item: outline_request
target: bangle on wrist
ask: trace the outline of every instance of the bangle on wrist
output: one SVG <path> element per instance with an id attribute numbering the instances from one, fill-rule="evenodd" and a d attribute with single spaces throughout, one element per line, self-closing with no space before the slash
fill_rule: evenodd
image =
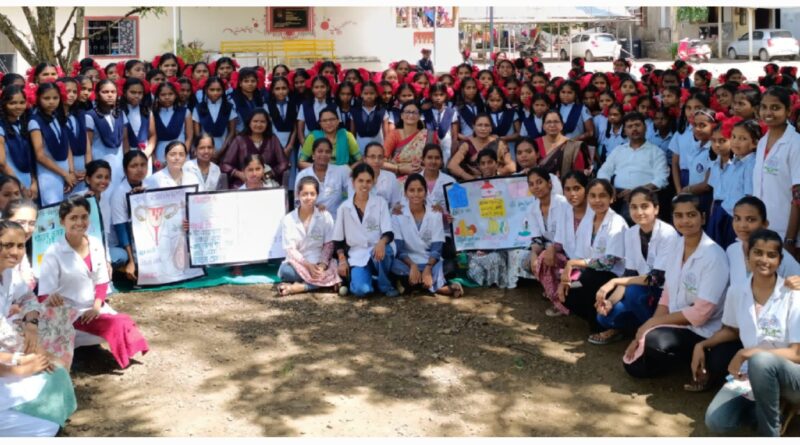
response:
<path id="1" fill-rule="evenodd" d="M 18 352 L 14 352 L 12 355 L 11 364 L 11 366 L 19 366 L 20 364 L 20 360 L 22 356 L 22 353 Z"/>

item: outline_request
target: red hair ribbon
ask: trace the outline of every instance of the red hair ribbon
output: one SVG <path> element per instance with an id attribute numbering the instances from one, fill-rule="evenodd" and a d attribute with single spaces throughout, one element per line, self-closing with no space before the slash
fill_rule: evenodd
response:
<path id="1" fill-rule="evenodd" d="M 738 116 L 734 116 L 723 120 L 721 124 L 721 128 L 720 130 L 723 137 L 727 139 L 731 138 L 733 127 L 744 119 Z"/>
<path id="2" fill-rule="evenodd" d="M 34 107 L 36 104 L 36 94 L 38 88 L 36 84 L 30 82 L 25 85 L 23 90 L 26 100 L 29 107 Z"/>
<path id="3" fill-rule="evenodd" d="M 233 89 L 236 89 L 238 85 L 239 73 L 238 71 L 235 71 L 231 73 L 229 81 L 230 81 L 230 84 Z M 290 86 L 294 86 L 294 82 L 290 82 Z M 289 74 L 293 74 L 295 72 L 293 72 Z"/>
<path id="4" fill-rule="evenodd" d="M 126 81 L 125 77 L 121 76 L 120 77 L 119 76 L 115 82 L 115 83 L 117 87 L 117 93 L 118 97 L 122 97 L 123 93 L 123 89 Z"/>
<path id="5" fill-rule="evenodd" d="M 80 62 L 78 61 L 73 61 L 71 64 L 71 68 L 70 77 L 75 77 L 79 75 L 80 71 Z"/>
<path id="6" fill-rule="evenodd" d="M 592 77 L 592 73 L 584 73 L 577 81 L 577 82 L 581 90 L 582 90 L 586 89 L 590 82 Z"/>
<path id="7" fill-rule="evenodd" d="M 764 66 L 764 70 L 768 77 L 769 76 L 776 74 L 778 67 L 778 65 L 774 63 L 769 63 Z"/>
<path id="8" fill-rule="evenodd" d="M 117 62 L 116 67 L 117 74 L 120 78 L 124 78 L 125 76 L 125 68 L 126 62 L 124 61 L 119 61 L 121 62 Z"/>
<path id="9" fill-rule="evenodd" d="M 215 61 L 211 61 L 213 62 L 209 62 L 208 65 L 210 75 L 216 75 L 217 62 Z"/>
<path id="10" fill-rule="evenodd" d="M 66 103 L 67 99 L 67 92 L 65 83 L 60 81 L 55 82 L 55 83 L 59 91 L 60 98 L 61 100 L 61 104 L 62 104 Z"/>

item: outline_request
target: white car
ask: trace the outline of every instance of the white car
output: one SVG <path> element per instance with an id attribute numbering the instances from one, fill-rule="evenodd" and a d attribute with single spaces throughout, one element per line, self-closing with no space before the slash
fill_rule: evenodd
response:
<path id="1" fill-rule="evenodd" d="M 560 58 L 563 60 L 569 60 L 574 57 L 583 57 L 588 62 L 598 58 L 607 58 L 613 60 L 619 57 L 621 47 L 614 35 L 606 33 L 580 33 L 571 37 L 571 49 L 569 44 L 563 46 L 560 52 Z"/>
<path id="2" fill-rule="evenodd" d="M 781 57 L 788 57 L 792 59 L 797 59 L 800 52 L 800 46 L 790 31 L 781 29 L 757 29 L 753 31 L 753 56 L 757 56 L 762 61 L 768 61 L 774 58 Z M 746 32 L 736 41 L 729 44 L 727 48 L 727 54 L 730 59 L 735 59 L 739 57 L 750 57 L 749 36 Z"/>

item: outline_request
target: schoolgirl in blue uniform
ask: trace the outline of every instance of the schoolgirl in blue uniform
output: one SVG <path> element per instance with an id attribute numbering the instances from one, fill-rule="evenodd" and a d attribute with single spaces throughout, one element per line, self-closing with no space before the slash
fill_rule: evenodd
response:
<path id="1" fill-rule="evenodd" d="M 43 207 L 63 201 L 66 192 L 71 191 L 77 181 L 72 163 L 67 126 L 65 117 L 57 112 L 60 105 L 60 96 L 58 87 L 53 83 L 41 83 L 37 89 L 36 96 L 36 108 L 28 125 L 32 144 L 37 160 L 37 172 L 40 191 L 40 200 Z"/>
<path id="2" fill-rule="evenodd" d="M 351 131 L 356 138 L 362 157 L 367 144 L 374 141 L 383 144 L 384 136 L 383 132 L 384 126 L 384 122 L 387 118 L 387 109 L 378 103 L 378 86 L 372 81 L 367 81 L 355 88 L 360 91 L 360 99 L 353 108 L 352 117 L 352 126 Z"/>
<path id="3" fill-rule="evenodd" d="M 10 85 L 5 87 L 0 95 L 0 158 L 6 175 L 16 177 L 22 185 L 22 194 L 27 198 L 31 198 L 38 194 L 38 187 L 36 179 L 33 173 L 33 151 L 31 147 L 25 115 L 27 102 L 22 88 L 15 85 Z"/>
<path id="4" fill-rule="evenodd" d="M 698 110 L 709 107 L 709 97 L 703 93 L 695 93 L 688 98 L 683 106 L 680 120 L 678 124 L 677 131 L 673 136 L 669 145 L 669 149 L 672 154 L 672 178 L 676 191 L 680 191 L 690 183 L 690 170 L 692 161 L 700 150 L 698 142 L 695 138 L 693 129 L 694 113 Z"/>
<path id="5" fill-rule="evenodd" d="M 737 240 L 733 229 L 733 217 L 732 207 L 730 211 L 723 209 L 723 202 L 730 201 L 729 195 L 735 193 L 741 178 L 733 164 L 732 154 L 730 142 L 732 129 L 732 124 L 726 121 L 718 123 L 713 131 L 711 140 L 712 150 L 710 155 L 711 163 L 708 183 L 713 189 L 713 202 L 710 216 L 706 228 L 706 233 L 718 244 L 724 249 Z"/>
<path id="6" fill-rule="evenodd" d="M 521 137 L 528 137 L 534 140 L 544 135 L 543 122 L 544 115 L 551 107 L 551 102 L 548 96 L 544 94 L 535 92 L 534 88 L 529 83 L 525 83 L 520 90 L 520 97 L 521 105 L 518 110 L 518 132 Z"/>
<path id="7" fill-rule="evenodd" d="M 423 118 L 428 131 L 436 132 L 445 159 L 449 159 L 451 155 L 453 136 L 458 134 L 458 113 L 455 108 L 447 104 L 448 99 L 452 96 L 452 89 L 448 88 L 444 83 L 438 82 L 429 87 L 429 99 L 432 105 L 430 109 L 423 111 Z"/>
<path id="8" fill-rule="evenodd" d="M 97 99 L 95 107 L 87 113 L 86 126 L 90 141 L 91 159 L 102 159 L 108 162 L 111 167 L 111 182 L 109 188 L 113 193 L 114 185 L 120 182 L 124 174 L 122 160 L 125 152 L 129 150 L 127 131 L 127 117 L 117 106 L 117 91 L 115 83 L 109 80 L 101 80 L 97 85 L 95 90 Z"/>
<path id="9" fill-rule="evenodd" d="M 190 112 L 184 107 L 177 104 L 178 89 L 172 82 L 162 82 L 155 87 L 155 100 L 151 117 L 156 135 L 156 146 L 153 158 L 155 171 L 166 165 L 165 148 L 171 142 L 177 140 L 185 143 L 192 140 L 193 130 Z"/>
<path id="10" fill-rule="evenodd" d="M 590 139 L 594 136 L 594 124 L 589 110 L 580 102 L 579 97 L 580 88 L 576 81 L 567 80 L 560 85 L 556 92 L 556 105 L 562 117 L 564 123 L 562 132 L 566 136 L 571 139 L 579 141 L 586 141 Z"/>
<path id="11" fill-rule="evenodd" d="M 487 110 L 492 122 L 492 134 L 496 135 L 507 144 L 513 160 L 516 161 L 516 145 L 515 141 L 518 135 L 515 125 L 517 118 L 517 114 L 515 110 L 509 107 L 505 94 L 501 88 L 493 85 L 487 89 L 486 100 Z"/>
<path id="12" fill-rule="evenodd" d="M 301 103 L 298 110 L 297 123 L 297 133 L 300 144 L 304 143 L 306 137 L 313 131 L 321 129 L 318 120 L 319 112 L 326 108 L 334 106 L 333 101 L 330 96 L 332 87 L 327 77 L 317 76 L 311 81 L 311 90 L 312 98 Z"/>
<path id="13" fill-rule="evenodd" d="M 288 79 L 284 77 L 278 77 L 273 80 L 265 103 L 265 107 L 269 116 L 269 120 L 272 126 L 272 132 L 278 139 L 286 156 L 290 162 L 290 167 L 288 179 L 288 190 L 293 191 L 298 170 L 297 165 L 298 150 L 296 150 L 295 144 L 297 137 L 296 129 L 297 111 L 297 107 L 291 102 L 290 95 L 290 83 Z"/>
<path id="14" fill-rule="evenodd" d="M 216 76 L 210 76 L 203 87 L 201 99 L 192 113 L 192 117 L 194 129 L 193 133 L 198 135 L 204 132 L 212 136 L 214 140 L 215 154 L 219 154 L 235 136 L 237 115 L 233 105 L 224 98 L 224 92 L 225 86 L 222 80 Z"/>
<path id="15" fill-rule="evenodd" d="M 471 77 L 467 77 L 462 80 L 458 86 L 458 96 L 456 102 L 456 110 L 458 111 L 459 119 L 458 140 L 462 142 L 468 139 L 473 133 L 473 127 L 476 116 L 486 112 L 484 103 L 479 93 L 477 80 Z"/>
<path id="16" fill-rule="evenodd" d="M 244 131 L 245 124 L 249 119 L 255 109 L 263 108 L 264 102 L 262 94 L 259 88 L 263 88 L 263 82 L 260 81 L 260 73 L 254 69 L 248 68 L 243 68 L 237 73 L 232 75 L 235 81 L 236 85 L 228 100 L 234 105 L 236 113 L 238 117 L 237 125 L 236 129 L 238 134 Z"/>
<path id="17" fill-rule="evenodd" d="M 130 149 L 143 150 L 148 157 L 152 154 L 155 148 L 156 140 L 156 135 L 154 127 L 151 131 L 151 114 L 150 107 L 143 103 L 145 96 L 149 96 L 149 89 L 142 80 L 135 77 L 128 77 L 122 85 L 122 94 L 120 98 L 119 107 L 126 116 L 128 121 L 127 128 L 128 144 Z"/>
<path id="18" fill-rule="evenodd" d="M 334 102 L 336 106 L 336 111 L 340 121 L 339 127 L 350 131 L 352 130 L 352 114 L 355 101 L 355 92 L 354 85 L 348 82 L 345 82 L 338 85 L 338 88 L 334 88 L 336 92 L 335 94 L 336 98 Z"/>
<path id="19" fill-rule="evenodd" d="M 598 154 L 602 160 L 607 158 L 616 147 L 627 142 L 627 138 L 624 133 L 623 129 L 622 118 L 624 114 L 623 106 L 617 102 L 609 106 L 607 110 L 607 118 L 602 126 L 597 126 Z"/>
<path id="20" fill-rule="evenodd" d="M 61 91 L 61 95 L 62 105 L 60 111 L 65 117 L 68 130 L 67 134 L 69 141 L 77 182 L 72 192 L 79 193 L 88 189 L 85 181 L 84 181 L 86 173 L 86 164 L 92 160 L 91 153 L 87 153 L 87 144 L 86 111 L 81 107 L 76 105 L 80 85 L 75 79 L 69 78 L 60 78 L 57 83 Z"/>

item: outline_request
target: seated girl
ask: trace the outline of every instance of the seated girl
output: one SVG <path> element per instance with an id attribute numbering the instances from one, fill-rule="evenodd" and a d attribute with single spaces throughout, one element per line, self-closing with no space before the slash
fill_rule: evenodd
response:
<path id="1" fill-rule="evenodd" d="M 220 167 L 212 161 L 215 155 L 215 138 L 207 133 L 203 132 L 198 139 L 195 151 L 196 158 L 186 162 L 184 169 L 197 177 L 197 180 L 204 191 L 213 191 L 226 188 L 220 186 L 221 172 Z"/>
<path id="2" fill-rule="evenodd" d="M 317 208 L 317 201 L 319 182 L 312 177 L 303 177 L 297 183 L 296 196 L 300 203 L 298 207 L 283 217 L 281 225 L 282 243 L 287 256 L 285 260 L 280 266 L 278 273 L 282 283 L 277 287 L 281 296 L 311 291 L 319 288 L 332 287 L 338 288 L 341 279 L 337 274 L 337 262 L 332 259 L 334 220 L 328 211 Z"/>
<path id="3" fill-rule="evenodd" d="M 41 267 L 41 274 L 38 291 L 40 299 L 52 307 L 66 306 L 77 310 L 77 318 L 72 320 L 75 329 L 104 338 L 108 343 L 112 354 L 121 368 L 127 367 L 132 357 L 138 352 L 147 353 L 149 346 L 129 315 L 116 313 L 105 301 L 109 280 L 106 258 L 102 241 L 87 235 L 90 207 L 85 197 L 73 196 L 62 202 L 59 209 L 59 219 L 65 230 L 65 237 L 47 249 Z"/>
<path id="4" fill-rule="evenodd" d="M 339 209 L 335 223 L 333 239 L 336 244 L 336 251 L 338 259 L 338 272 L 341 277 L 350 279 L 350 291 L 358 297 L 364 297 L 373 292 L 373 275 L 377 275 L 377 286 L 379 291 L 391 297 L 399 296 L 398 291 L 392 286 L 389 276 L 394 254 L 391 244 L 394 239 L 388 205 L 382 197 L 370 193 L 375 177 L 374 171 L 368 164 L 358 164 L 352 171 L 352 180 L 355 194 L 347 199 Z M 347 295 L 347 287 L 341 286 L 339 295 Z"/>
<path id="5" fill-rule="evenodd" d="M 538 166 L 538 153 L 535 147 L 535 140 L 526 137 L 524 137 L 517 143 L 516 150 L 516 161 L 518 169 L 517 174 L 527 174 L 534 168 Z M 560 195 L 564 195 L 561 181 L 558 176 L 552 173 L 549 173 L 550 181 L 553 193 Z"/>
<path id="6" fill-rule="evenodd" d="M 3 211 L 4 219 L 15 222 L 23 228 L 26 244 L 30 241 L 36 226 L 36 222 L 38 214 L 38 206 L 31 200 L 26 199 L 11 201 Z M 36 288 L 37 280 L 33 273 L 32 265 L 28 256 L 27 252 L 23 252 L 23 258 L 15 268 L 30 290 L 32 291 Z"/>
<path id="7" fill-rule="evenodd" d="M 397 176 L 393 173 L 383 169 L 385 157 L 383 146 L 379 143 L 375 142 L 371 142 L 366 145 L 364 152 L 364 161 L 372 168 L 376 175 L 375 182 L 371 190 L 372 193 L 382 197 L 389 205 L 391 209 L 401 203 L 402 196 L 400 185 Z M 349 187 L 349 196 L 354 195 L 354 190 L 352 186 Z"/>
<path id="8" fill-rule="evenodd" d="M 118 242 L 116 237 L 116 233 L 112 230 L 111 217 L 111 193 L 107 191 L 112 181 L 112 170 L 108 162 L 102 159 L 98 159 L 90 162 L 86 165 L 86 172 L 85 181 L 87 186 L 87 190 L 83 195 L 94 196 L 97 201 L 98 206 L 101 216 L 106 252 L 109 257 L 108 259 L 113 268 L 114 263 L 117 267 L 121 266 L 127 259 L 127 255 L 123 255 L 124 251 L 116 250 L 112 252 L 109 246 L 117 246 Z M 109 256 L 115 253 L 116 257 Z"/>
<path id="9" fill-rule="evenodd" d="M 239 190 L 250 190 L 266 188 L 275 188 L 280 186 L 272 176 L 272 171 L 269 166 L 265 164 L 264 158 L 258 153 L 251 153 L 245 157 L 243 170 L 245 181 L 239 188 Z"/>
<path id="10" fill-rule="evenodd" d="M 188 150 L 185 144 L 180 141 L 173 141 L 166 145 L 164 152 L 167 167 L 146 178 L 143 182 L 143 186 L 148 189 L 155 189 L 194 185 L 198 185 L 198 191 L 205 191 L 196 176 L 184 169 L 188 155 Z"/>
<path id="11" fill-rule="evenodd" d="M 314 140 L 312 147 L 312 165 L 299 172 L 296 179 L 298 183 L 302 178 L 311 177 L 318 181 L 320 191 L 317 198 L 318 205 L 322 206 L 335 218 L 340 205 L 346 199 L 348 192 L 350 169 L 344 165 L 336 165 L 331 162 L 333 151 L 331 142 L 325 138 Z"/>
<path id="12" fill-rule="evenodd" d="M 680 241 L 674 227 L 656 218 L 659 213 L 658 194 L 646 187 L 638 187 L 632 190 L 629 200 L 629 214 L 636 224 L 625 231 L 624 238 L 625 262 L 625 272 L 623 277 L 611 279 L 598 290 L 595 304 L 598 315 L 597 320 L 604 331 L 590 336 L 588 341 L 593 344 L 607 344 L 620 339 L 623 331 L 636 329 L 653 315 L 663 287 L 665 263 L 668 259 L 664 252 L 669 252 L 671 246 Z"/>
<path id="13" fill-rule="evenodd" d="M 443 270 L 442 251 L 445 240 L 445 234 L 441 213 L 433 210 L 427 203 L 427 185 L 424 177 L 419 174 L 412 174 L 407 177 L 404 188 L 408 205 L 404 206 L 401 215 L 392 215 L 392 220 L 397 250 L 397 257 L 392 266 L 392 272 L 401 277 L 411 287 L 422 287 L 433 293 L 452 296 L 457 298 L 463 295 L 463 289 L 459 283 L 446 284 Z"/>
<path id="14" fill-rule="evenodd" d="M 2 175 L 0 178 L 0 209 L 4 209 L 11 201 L 20 199 L 22 196 L 22 185 L 16 177 L 12 176 Z"/>
<path id="15" fill-rule="evenodd" d="M 666 264 L 664 288 L 654 315 L 641 326 L 626 351 L 623 359 L 626 371 L 633 377 L 642 378 L 653 377 L 690 364 L 692 350 L 697 343 L 709 337 L 720 328 L 724 295 L 728 282 L 728 263 L 724 251 L 703 232 L 702 226 L 704 219 L 699 196 L 679 193 L 673 200 L 673 222 L 682 239 L 668 252 L 669 260 Z"/>
<path id="16" fill-rule="evenodd" d="M 777 233 L 763 228 L 752 233 L 748 241 L 748 264 L 752 274 L 747 286 L 731 286 L 726 295 L 721 328 L 710 337 L 695 344 L 692 362 L 692 370 L 695 380 L 704 381 L 712 376 L 730 373 L 729 382 L 720 389 L 706 411 L 705 424 L 714 433 L 731 433 L 743 425 L 756 425 L 760 436 L 779 436 L 781 432 L 780 398 L 800 401 L 800 389 L 796 384 L 800 378 L 800 292 L 788 289 L 778 271 L 783 256 L 782 241 Z M 711 354 L 719 349 L 727 349 L 727 354 Z M 721 357 L 730 361 L 720 361 Z"/>
<path id="17" fill-rule="evenodd" d="M 602 285 L 623 274 L 624 268 L 624 235 L 627 225 L 623 217 L 614 212 L 610 207 L 615 198 L 615 191 L 610 182 L 604 179 L 594 179 L 589 184 L 587 191 L 587 201 L 593 212 L 593 216 L 582 220 L 576 232 L 576 256 L 568 259 L 561 276 L 561 286 L 559 290 L 559 298 L 569 310 L 589 322 L 591 333 L 599 332 L 600 328 L 597 322 L 597 313 L 595 308 L 596 294 Z M 572 282 L 572 270 L 580 267 L 581 273 L 576 285 Z"/>
<path id="18" fill-rule="evenodd" d="M 123 156 L 123 170 L 126 177 L 116 187 L 111 198 L 111 223 L 117 239 L 117 245 L 109 245 L 110 254 L 114 268 L 122 273 L 130 281 L 136 281 L 136 264 L 134 254 L 130 212 L 129 209 L 127 195 L 143 190 L 143 181 L 147 173 L 148 165 L 148 159 L 144 152 L 139 150 L 131 150 Z"/>

